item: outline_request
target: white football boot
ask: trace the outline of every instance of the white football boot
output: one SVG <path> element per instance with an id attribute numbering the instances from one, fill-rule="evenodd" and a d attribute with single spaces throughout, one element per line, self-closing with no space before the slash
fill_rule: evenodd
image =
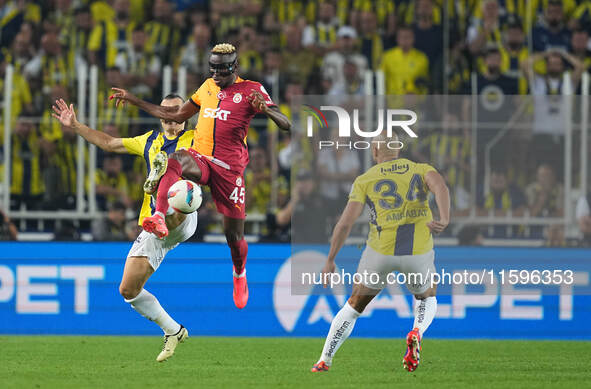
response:
<path id="1" fill-rule="evenodd" d="M 180 330 L 176 334 L 172 335 L 164 335 L 164 343 L 163 348 L 159 355 L 158 355 L 156 359 L 158 362 L 162 362 L 166 360 L 172 356 L 178 344 L 182 342 L 188 338 L 188 331 L 182 324 Z"/>
<path id="2" fill-rule="evenodd" d="M 165 173 L 167 169 L 168 161 L 168 155 L 164 151 L 160 151 L 154 158 L 150 172 L 143 186 L 144 192 L 148 194 L 153 194 L 157 190 L 159 182 L 161 178 Z"/>

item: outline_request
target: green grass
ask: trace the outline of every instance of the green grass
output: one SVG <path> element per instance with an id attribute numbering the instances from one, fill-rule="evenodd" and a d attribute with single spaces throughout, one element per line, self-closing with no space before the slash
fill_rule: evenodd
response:
<path id="1" fill-rule="evenodd" d="M 313 374 L 308 371 L 320 354 L 324 339 L 296 338 L 218 338 L 192 337 L 178 347 L 175 356 L 170 360 L 160 364 L 154 361 L 161 347 L 161 339 L 153 337 L 41 336 L 0 336 L 0 388 L 108 388 L 196 388 L 287 387 L 299 388 L 390 387 L 411 384 L 415 387 L 456 388 L 470 386 L 475 388 L 494 387 L 567 387 L 576 389 L 586 387 L 590 383 L 591 347 L 590 342 L 536 341 L 424 340 L 420 369 L 412 373 L 405 372 L 400 364 L 405 345 L 403 340 L 349 339 L 339 351 L 329 372 Z"/>

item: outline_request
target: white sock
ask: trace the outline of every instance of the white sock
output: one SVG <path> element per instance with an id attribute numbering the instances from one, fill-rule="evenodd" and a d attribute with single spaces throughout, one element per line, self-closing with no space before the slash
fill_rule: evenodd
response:
<path id="1" fill-rule="evenodd" d="M 424 332 L 425 332 L 432 322 L 437 310 L 437 300 L 435 296 L 429 297 L 423 300 L 417 300 L 415 307 L 415 318 L 413 328 L 418 328 L 422 338 Z"/>
<path id="2" fill-rule="evenodd" d="M 327 365 L 331 365 L 333 356 L 343 343 L 350 335 L 357 319 L 360 315 L 347 301 L 345 304 L 337 314 L 332 321 L 330 329 L 325 342 L 321 357 L 319 361 L 324 361 Z"/>
<path id="3" fill-rule="evenodd" d="M 134 298 L 130 300 L 125 299 L 126 302 L 131 304 L 132 307 L 139 313 L 146 318 L 157 323 L 161 328 L 165 334 L 169 335 L 176 334 L 180 329 L 180 325 L 173 319 L 169 315 L 162 307 L 156 297 L 143 288 L 142 291 Z"/>
<path id="4" fill-rule="evenodd" d="M 165 215 L 161 212 L 160 211 L 156 211 L 154 214 L 154 215 L 158 215 L 164 219 L 165 219 Z"/>
<path id="5" fill-rule="evenodd" d="M 236 278 L 241 278 L 246 276 L 246 269 L 244 268 L 242 273 L 239 276 L 233 269 L 233 276 Z"/>

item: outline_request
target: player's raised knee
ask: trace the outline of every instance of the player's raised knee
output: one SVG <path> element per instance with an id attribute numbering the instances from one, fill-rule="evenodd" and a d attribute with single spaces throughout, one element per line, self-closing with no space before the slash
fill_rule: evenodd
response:
<path id="1" fill-rule="evenodd" d="M 122 297 L 126 300 L 130 300 L 134 298 L 140 293 L 141 289 L 134 288 L 126 285 L 122 283 L 119 287 L 119 291 Z"/>
<path id="2" fill-rule="evenodd" d="M 182 161 L 184 157 L 184 150 L 178 150 L 168 155 L 169 159 L 173 159 L 177 161 L 182 162 Z"/>

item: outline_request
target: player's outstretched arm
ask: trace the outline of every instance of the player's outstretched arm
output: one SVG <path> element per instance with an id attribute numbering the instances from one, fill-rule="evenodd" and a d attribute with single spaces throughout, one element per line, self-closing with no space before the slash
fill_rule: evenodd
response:
<path id="1" fill-rule="evenodd" d="M 425 176 L 425 181 L 430 191 L 434 194 L 440 217 L 438 221 L 432 221 L 427 224 L 428 228 L 434 233 L 440 233 L 448 226 L 450 219 L 450 197 L 449 190 L 442 176 L 437 171 L 428 171 Z"/>
<path id="2" fill-rule="evenodd" d="M 184 122 L 190 118 L 198 112 L 198 107 L 190 101 L 186 101 L 180 108 L 176 106 L 166 106 L 156 105 L 140 99 L 123 88 L 111 88 L 114 92 L 109 99 L 116 99 L 116 107 L 123 103 L 128 102 L 134 105 L 155 117 L 166 120 L 171 120 L 180 123 Z"/>
<path id="3" fill-rule="evenodd" d="M 258 91 L 253 90 L 247 99 L 254 109 L 259 112 L 264 113 L 268 117 L 280 128 L 284 130 L 290 130 L 291 126 L 290 120 L 275 106 L 268 106 L 265 101 L 262 95 Z"/>
<path id="4" fill-rule="evenodd" d="M 52 107 L 54 112 L 52 116 L 58 120 L 63 125 L 74 129 L 76 133 L 83 137 L 86 140 L 104 150 L 109 152 L 124 153 L 128 152 L 124 146 L 121 138 L 115 138 L 102 132 L 92 129 L 81 123 L 77 119 L 73 104 L 67 104 L 63 99 L 55 100 L 55 105 Z"/>
<path id="5" fill-rule="evenodd" d="M 332 273 L 335 268 L 335 260 L 336 256 L 344 244 L 355 222 L 363 212 L 364 204 L 356 201 L 349 201 L 346 206 L 342 214 L 333 231 L 331 239 L 331 244 L 328 256 L 327 261 L 322 271 L 324 273 Z M 323 287 L 327 287 L 326 283 Z"/>

